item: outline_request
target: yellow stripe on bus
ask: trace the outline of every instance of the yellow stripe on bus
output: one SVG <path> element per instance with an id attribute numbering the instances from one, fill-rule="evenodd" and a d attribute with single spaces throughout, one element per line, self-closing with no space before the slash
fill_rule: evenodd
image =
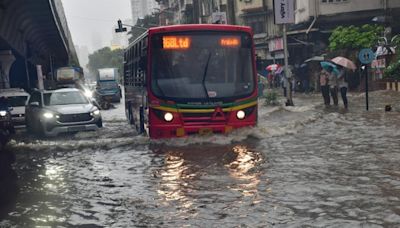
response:
<path id="1" fill-rule="evenodd" d="M 168 112 L 188 113 L 211 113 L 215 111 L 215 109 L 179 109 L 167 107 L 159 106 L 152 106 L 152 108 Z M 257 105 L 258 101 L 254 101 L 246 104 L 228 108 L 221 109 L 224 111 L 222 112 L 236 111 L 247 108 L 253 106 Z"/>

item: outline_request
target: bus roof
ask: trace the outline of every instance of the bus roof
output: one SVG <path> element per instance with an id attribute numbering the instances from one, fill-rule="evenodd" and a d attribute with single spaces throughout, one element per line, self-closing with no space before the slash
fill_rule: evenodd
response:
<path id="1" fill-rule="evenodd" d="M 244 26 L 231 25 L 219 24 L 185 24 L 183 25 L 173 25 L 169 26 L 153 27 L 149 29 L 149 34 L 161 33 L 165 32 L 184 31 L 194 31 L 198 30 L 217 31 L 240 31 L 252 33 L 252 31 L 250 27 Z"/>
<path id="2" fill-rule="evenodd" d="M 253 36 L 253 32 L 251 28 L 252 27 L 244 26 L 233 25 L 219 24 L 183 24 L 179 25 L 174 25 L 166 26 L 154 27 L 150 28 L 145 32 L 138 37 L 132 42 L 131 42 L 126 50 L 128 50 L 139 41 L 143 39 L 145 37 L 150 34 L 151 35 L 159 33 L 168 32 L 191 31 L 239 31 L 251 33 Z"/>

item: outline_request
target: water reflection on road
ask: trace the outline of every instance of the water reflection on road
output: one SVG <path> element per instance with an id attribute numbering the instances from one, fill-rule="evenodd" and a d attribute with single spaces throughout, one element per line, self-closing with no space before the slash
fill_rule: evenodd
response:
<path id="1" fill-rule="evenodd" d="M 18 175 L 19 193 L 4 211 L 0 221 L 0 226 L 34 227 L 41 226 L 133 227 L 138 226 L 173 227 L 191 226 L 204 227 L 400 227 L 400 130 L 400 95 L 386 92 L 376 92 L 371 95 L 371 112 L 364 112 L 362 95 L 351 95 L 350 111 L 334 108 L 322 109 L 320 96 L 297 96 L 295 107 L 261 107 L 258 128 L 240 130 L 229 136 L 214 135 L 206 138 L 196 137 L 159 141 L 155 142 L 135 134 L 131 128 L 126 126 L 121 108 L 105 112 L 105 128 L 97 132 L 82 133 L 45 140 L 28 137 L 22 131 L 9 147 L 18 157 L 14 168 Z M 385 114 L 383 103 L 391 103 L 395 111 Z"/>

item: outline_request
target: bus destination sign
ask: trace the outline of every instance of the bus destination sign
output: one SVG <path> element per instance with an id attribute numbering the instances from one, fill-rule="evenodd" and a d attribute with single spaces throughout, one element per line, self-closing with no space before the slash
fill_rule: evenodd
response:
<path id="1" fill-rule="evenodd" d="M 164 36 L 163 39 L 163 49 L 186 49 L 190 48 L 191 40 L 191 38 L 186 36 Z"/>
<path id="2" fill-rule="evenodd" d="M 240 38 L 236 37 L 225 37 L 220 39 L 220 44 L 221 46 L 230 47 L 235 47 L 240 46 Z"/>

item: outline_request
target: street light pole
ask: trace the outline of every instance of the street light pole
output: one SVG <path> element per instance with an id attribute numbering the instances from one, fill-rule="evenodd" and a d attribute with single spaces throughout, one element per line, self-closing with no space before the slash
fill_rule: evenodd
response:
<path id="1" fill-rule="evenodd" d="M 178 8 L 179 12 L 178 15 L 179 19 L 178 17 L 178 23 L 181 24 L 181 17 L 182 19 L 181 11 L 181 7 L 180 0 L 178 0 Z"/>
<path id="2" fill-rule="evenodd" d="M 145 31 L 149 30 L 147 28 L 134 25 L 124 24 L 120 21 L 122 20 L 118 20 L 118 28 L 115 29 L 115 31 L 116 33 L 125 32 L 128 30 L 124 27 L 122 26 L 128 26 L 128 27 L 141 29 Z"/>
<path id="3" fill-rule="evenodd" d="M 289 88 L 285 88 L 287 89 L 287 106 L 292 106 L 294 105 L 292 97 L 292 86 L 290 81 L 288 80 L 291 80 L 291 75 L 289 75 L 288 60 L 287 33 L 287 25 L 285 24 L 283 24 L 283 37 L 284 55 L 284 73 L 288 82 L 288 84 Z"/>

